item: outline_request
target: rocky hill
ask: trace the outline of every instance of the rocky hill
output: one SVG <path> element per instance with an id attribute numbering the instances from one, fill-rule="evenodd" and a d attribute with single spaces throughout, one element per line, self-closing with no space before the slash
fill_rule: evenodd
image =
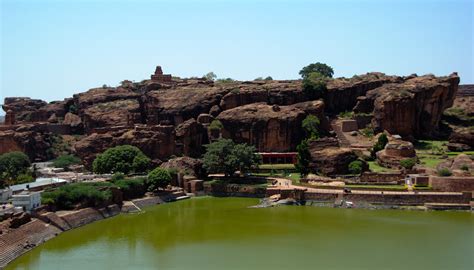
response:
<path id="1" fill-rule="evenodd" d="M 237 81 L 222 83 L 201 79 L 172 79 L 159 74 L 152 78 L 138 83 L 125 81 L 118 87 L 94 88 L 61 101 L 48 103 L 40 100 L 25 98 L 6 98 L 3 107 L 6 113 L 6 123 L 0 127 L 0 153 L 15 150 L 25 151 L 33 160 L 45 160 L 57 154 L 58 145 L 82 158 L 88 166 L 97 154 L 109 147 L 121 144 L 131 144 L 140 148 L 157 162 L 166 160 L 172 156 L 201 156 L 203 144 L 220 137 L 231 138 L 239 142 L 253 143 L 261 152 L 279 152 L 294 151 L 302 136 L 301 122 L 309 113 L 319 116 L 322 134 L 331 134 L 328 118 L 346 110 L 369 116 L 376 132 L 384 130 L 407 137 L 423 137 L 436 136 L 443 111 L 453 105 L 460 78 L 455 74 L 443 77 L 413 75 L 406 77 L 390 76 L 380 73 L 370 73 L 351 78 L 339 78 L 329 81 L 324 99 L 311 100 L 303 93 L 301 80 Z M 220 121 L 223 129 L 213 130 L 208 127 L 214 119 Z"/>

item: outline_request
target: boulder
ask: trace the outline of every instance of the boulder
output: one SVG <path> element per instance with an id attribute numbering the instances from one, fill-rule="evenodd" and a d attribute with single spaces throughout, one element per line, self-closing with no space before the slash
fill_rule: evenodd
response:
<path id="1" fill-rule="evenodd" d="M 400 168 L 400 161 L 405 159 L 412 158 L 416 158 L 416 152 L 412 143 L 407 141 L 404 141 L 400 139 L 394 139 L 393 137 L 389 137 L 389 141 L 383 150 L 376 153 L 377 161 L 381 166 L 392 168 Z"/>
<path id="2" fill-rule="evenodd" d="M 349 148 L 330 147 L 321 149 L 318 147 L 311 144 L 310 147 L 311 158 L 310 167 L 313 171 L 329 176 L 340 175 L 349 173 L 348 167 L 351 162 L 357 160 L 358 158 L 354 151 Z M 366 162 L 363 162 L 363 171 L 367 170 L 368 166 Z"/>
<path id="3" fill-rule="evenodd" d="M 203 177 L 205 176 L 205 172 L 202 167 L 202 162 L 201 160 L 189 157 L 179 157 L 168 160 L 168 161 L 161 164 L 160 167 L 168 169 L 175 169 L 182 173 L 189 175 L 192 175 L 199 178 L 199 177 Z"/>
<path id="4" fill-rule="evenodd" d="M 473 126 L 468 128 L 464 128 L 456 129 L 451 135 L 449 139 L 449 141 L 448 148 L 453 151 L 460 151 L 458 150 L 464 151 L 474 149 L 474 130 Z"/>
<path id="5" fill-rule="evenodd" d="M 50 150 L 52 146 L 52 134 L 44 130 L 44 126 L 40 126 L 31 124 L 21 124 L 12 129 L 13 130 L 0 131 L 0 154 L 13 151 L 20 151 L 25 153 L 29 157 L 31 161 L 44 161 L 52 158 L 52 154 Z"/>

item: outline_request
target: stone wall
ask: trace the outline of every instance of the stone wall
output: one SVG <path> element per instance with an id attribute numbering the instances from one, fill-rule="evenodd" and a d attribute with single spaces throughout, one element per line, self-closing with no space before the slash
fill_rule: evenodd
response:
<path id="1" fill-rule="evenodd" d="M 453 177 L 455 176 L 447 177 L 443 177 L 431 176 L 429 180 L 429 184 L 434 190 L 451 192 L 474 191 L 474 177 Z"/>
<path id="2" fill-rule="evenodd" d="M 265 197 L 266 193 L 266 188 L 262 187 L 257 187 L 248 185 L 228 184 L 204 183 L 204 193 L 208 195 L 219 197 L 248 197 L 261 198 Z"/>
<path id="3" fill-rule="evenodd" d="M 360 177 L 360 182 L 375 183 L 380 183 L 397 182 L 404 179 L 404 174 L 400 172 L 392 173 L 386 173 L 368 172 L 364 172 Z"/>

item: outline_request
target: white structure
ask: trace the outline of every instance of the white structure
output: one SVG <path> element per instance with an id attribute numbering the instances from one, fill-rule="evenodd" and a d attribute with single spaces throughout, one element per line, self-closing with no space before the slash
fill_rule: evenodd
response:
<path id="1" fill-rule="evenodd" d="M 5 189 L 0 189 L 0 203 L 4 203 L 8 202 L 9 199 L 12 195 L 12 190 L 9 188 L 3 188 Z"/>
<path id="2" fill-rule="evenodd" d="M 24 191 L 20 193 L 12 196 L 12 202 L 13 206 L 17 207 L 21 207 L 26 211 L 30 211 L 40 206 L 41 206 L 41 192 L 34 192 Z"/>

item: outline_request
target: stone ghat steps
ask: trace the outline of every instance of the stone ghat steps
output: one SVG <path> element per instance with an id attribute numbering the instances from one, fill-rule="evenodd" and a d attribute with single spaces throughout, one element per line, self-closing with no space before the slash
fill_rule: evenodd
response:
<path id="1" fill-rule="evenodd" d="M 335 132 L 336 134 L 341 147 L 351 147 L 351 145 L 350 141 L 346 138 L 344 133 L 343 133 L 341 124 L 335 119 L 334 118 L 331 122 L 331 127 Z"/>
<path id="2" fill-rule="evenodd" d="M 61 232 L 61 230 L 54 226 L 47 224 L 40 220 L 36 219 L 4 235 L 0 235 L 0 268 L 4 267 L 11 261 L 32 248 L 52 238 Z"/>

